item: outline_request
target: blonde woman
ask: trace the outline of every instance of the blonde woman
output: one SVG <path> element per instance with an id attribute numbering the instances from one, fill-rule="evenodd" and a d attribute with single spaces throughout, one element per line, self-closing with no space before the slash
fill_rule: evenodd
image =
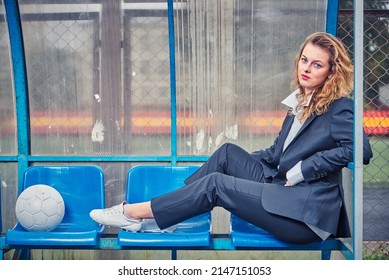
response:
<path id="1" fill-rule="evenodd" d="M 283 241 L 302 244 L 326 239 L 330 236 L 339 237 L 349 237 L 350 233 L 340 181 L 342 168 L 353 160 L 353 102 L 348 96 L 352 90 L 353 78 L 353 66 L 344 46 L 336 37 L 320 31 L 307 37 L 296 56 L 294 82 L 296 90 L 281 102 L 289 109 L 281 129 L 272 146 L 266 149 L 250 153 L 233 144 L 223 144 L 198 171 L 185 180 L 185 187 L 143 203 L 129 204 L 125 202 L 107 209 L 98 209 L 91 211 L 90 217 L 98 223 L 131 231 L 139 231 L 145 219 L 154 219 L 157 226 L 161 229 L 165 229 L 187 219 L 211 210 L 216 206 L 220 206 L 251 223 L 268 231 Z M 363 160 L 366 165 L 372 156 L 371 148 L 367 138 L 364 134 Z"/>

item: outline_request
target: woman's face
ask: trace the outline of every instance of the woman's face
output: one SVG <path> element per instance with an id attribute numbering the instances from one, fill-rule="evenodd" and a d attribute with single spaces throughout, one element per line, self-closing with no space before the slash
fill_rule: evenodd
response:
<path id="1" fill-rule="evenodd" d="M 307 94 L 311 93 L 313 89 L 322 84 L 331 74 L 330 64 L 329 63 L 330 59 L 330 55 L 328 51 L 318 46 L 308 43 L 304 48 L 302 54 L 298 63 L 298 68 L 297 70 L 299 82 L 304 89 Z"/>

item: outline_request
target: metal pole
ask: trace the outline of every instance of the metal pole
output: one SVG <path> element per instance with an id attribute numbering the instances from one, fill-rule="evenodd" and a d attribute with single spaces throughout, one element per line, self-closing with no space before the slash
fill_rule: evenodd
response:
<path id="1" fill-rule="evenodd" d="M 175 53 L 175 44 L 174 21 L 174 13 L 173 0 L 168 0 L 168 18 L 169 40 L 170 74 L 171 110 L 171 153 L 172 165 L 176 165 L 177 161 L 177 116 L 176 112 L 177 108 L 176 103 L 176 76 Z"/>
<path id="2" fill-rule="evenodd" d="M 328 0 L 327 3 L 327 8 L 326 27 L 326 32 L 336 36 L 337 32 L 338 18 L 338 14 L 339 0 Z"/>
<path id="3" fill-rule="evenodd" d="M 354 202 L 354 255 L 355 259 L 362 260 L 363 240 L 363 163 L 362 159 L 363 143 L 363 40 L 364 36 L 363 27 L 363 0 L 354 0 L 354 38 L 355 42 L 354 57 L 354 171 L 353 176 L 355 201 Z"/>
<path id="4" fill-rule="evenodd" d="M 27 79 L 24 48 L 23 40 L 22 27 L 18 3 L 16 0 L 4 0 L 7 22 L 8 24 L 13 71 L 13 75 L 15 94 L 17 126 L 18 148 L 18 179 L 19 193 L 22 184 L 23 176 L 25 170 L 29 165 L 28 158 L 30 154 L 29 113 Z"/>

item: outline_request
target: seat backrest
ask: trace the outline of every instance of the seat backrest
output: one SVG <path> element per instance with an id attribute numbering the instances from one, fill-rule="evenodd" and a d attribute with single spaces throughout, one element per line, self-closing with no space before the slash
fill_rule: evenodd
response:
<path id="1" fill-rule="evenodd" d="M 35 184 L 46 184 L 56 189 L 62 195 L 65 205 L 65 215 L 61 224 L 64 224 L 68 227 L 76 225 L 85 226 L 93 222 L 88 215 L 92 209 L 105 207 L 104 190 L 104 174 L 102 169 L 97 166 L 32 166 L 27 169 L 24 174 L 23 186 L 23 190 Z"/>
<path id="2" fill-rule="evenodd" d="M 196 166 L 135 166 L 128 171 L 127 178 L 127 182 L 126 201 L 131 203 L 147 201 L 154 197 L 158 196 L 177 189 L 184 186 L 184 180 L 196 171 L 200 167 Z"/>

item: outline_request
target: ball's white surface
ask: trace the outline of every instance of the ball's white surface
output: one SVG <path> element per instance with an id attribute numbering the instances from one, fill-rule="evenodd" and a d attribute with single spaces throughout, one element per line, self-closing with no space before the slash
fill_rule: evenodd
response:
<path id="1" fill-rule="evenodd" d="M 52 231 L 60 224 L 63 219 L 65 212 L 65 206 L 64 201 L 61 195 L 57 190 L 50 186 L 41 184 L 37 184 L 26 188 L 19 196 L 16 202 L 15 211 L 18 222 L 28 231 Z"/>

